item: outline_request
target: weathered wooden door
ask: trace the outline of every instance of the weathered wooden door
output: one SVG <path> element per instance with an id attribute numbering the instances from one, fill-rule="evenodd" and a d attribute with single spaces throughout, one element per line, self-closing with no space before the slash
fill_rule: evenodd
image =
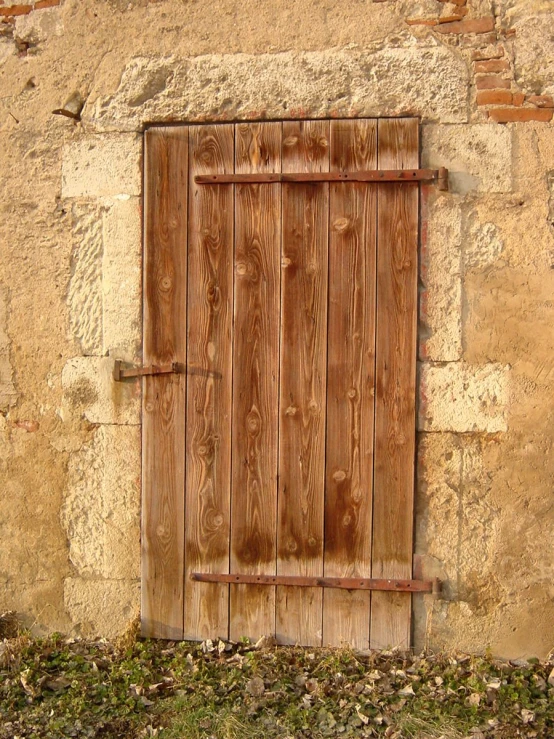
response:
<path id="1" fill-rule="evenodd" d="M 411 593 L 323 586 L 327 579 L 412 578 L 412 542 L 418 214 L 418 184 L 317 178 L 316 173 L 350 173 L 418 167 L 418 121 L 409 119 L 247 123 L 151 128 L 146 132 L 145 171 L 144 362 L 150 366 L 180 362 L 182 372 L 156 375 L 143 379 L 143 435 L 142 618 L 144 635 L 178 639 L 275 635 L 280 643 L 408 647 L 410 642 Z M 266 181 L 238 182 L 237 174 L 265 175 L 314 173 L 314 180 L 264 177 Z M 234 175 L 211 182 L 210 175 Z"/>

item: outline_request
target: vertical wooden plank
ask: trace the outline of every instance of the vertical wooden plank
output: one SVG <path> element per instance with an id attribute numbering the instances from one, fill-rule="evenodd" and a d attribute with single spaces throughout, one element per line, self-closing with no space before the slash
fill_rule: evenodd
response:
<path id="1" fill-rule="evenodd" d="M 240 185 L 236 187 L 235 212 L 235 259 L 232 479 L 231 492 L 231 572 L 242 574 L 276 574 L 277 448 L 278 410 L 281 192 L 279 184 L 271 185 Z M 262 634 L 275 634 L 275 587 L 231 584 L 230 601 L 230 635 L 235 641 L 244 635 L 256 641 Z M 281 165 L 281 123 L 253 123 L 235 125 L 235 171 L 239 173 L 279 172 Z"/>
<path id="2" fill-rule="evenodd" d="M 146 637 L 180 639 L 183 633 L 184 480 L 185 412 L 185 391 L 186 379 L 184 375 L 166 375 L 143 378 L 143 471 L 141 558 L 142 575 L 141 590 L 141 611 L 142 633 Z M 186 363 L 186 280 L 188 157 L 188 131 L 184 128 L 152 128 L 145 133 L 144 305 L 144 341 L 143 358 L 145 364 Z"/>
<path id="3" fill-rule="evenodd" d="M 325 575 L 332 577 L 371 577 L 371 543 L 375 353 L 376 224 L 377 186 L 360 183 L 332 183 L 330 187 L 329 295 L 328 341 L 325 532 Z M 369 648 L 370 592 L 325 589 L 323 600 L 323 643 L 334 645 L 345 643 L 360 649 Z M 375 120 L 331 121 L 331 171 L 354 171 L 375 169 L 377 165 L 377 125 Z"/>
<path id="4" fill-rule="evenodd" d="M 323 572 L 324 464 L 327 315 L 328 233 L 328 183 L 312 184 L 283 184 L 282 189 L 283 237 L 282 256 L 280 394 L 277 574 L 320 576 Z M 277 638 L 281 643 L 322 644 L 322 588 L 277 587 L 276 628 Z M 282 172 L 329 171 L 329 121 L 310 121 L 283 123 Z"/>
<path id="5" fill-rule="evenodd" d="M 233 251 L 233 185 L 216 186 L 196 185 L 193 179 L 195 174 L 232 173 L 234 168 L 234 130 L 232 125 L 190 127 L 190 163 L 188 292 L 189 296 L 188 347 L 187 422 L 186 464 L 185 585 L 184 638 L 202 639 L 228 635 L 228 585 L 192 582 L 189 577 L 192 571 L 219 573 L 229 573 L 230 462 L 231 450 Z"/>
<path id="6" fill-rule="evenodd" d="M 404 184 L 384 184 L 379 186 L 378 199 L 376 380 L 374 503 L 372 576 L 378 578 L 410 578 L 412 573 L 413 504 L 415 438 L 415 380 L 417 301 L 418 193 L 417 186 Z M 375 592 L 372 597 L 371 618 L 371 648 L 398 647 L 407 649 L 410 645 L 411 594 Z M 378 135 L 379 168 L 418 168 L 418 141 L 419 127 L 416 119 L 379 120 Z"/>

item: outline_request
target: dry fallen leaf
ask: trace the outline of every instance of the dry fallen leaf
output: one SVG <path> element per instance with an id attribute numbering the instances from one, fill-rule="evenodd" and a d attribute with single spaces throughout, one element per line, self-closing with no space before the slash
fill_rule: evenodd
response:
<path id="1" fill-rule="evenodd" d="M 265 686 L 263 681 L 260 677 L 256 676 L 249 680 L 246 686 L 246 691 L 251 695 L 257 697 L 261 696 L 265 691 Z"/>
<path id="2" fill-rule="evenodd" d="M 400 695 L 406 696 L 410 696 L 415 695 L 415 693 L 412 685 L 410 684 L 401 689 L 398 693 Z"/>

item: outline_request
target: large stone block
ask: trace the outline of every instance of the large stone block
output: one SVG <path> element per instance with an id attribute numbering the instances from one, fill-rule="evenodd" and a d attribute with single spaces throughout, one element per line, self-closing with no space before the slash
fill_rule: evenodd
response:
<path id="1" fill-rule="evenodd" d="M 97 429 L 91 443 L 70 457 L 67 491 L 61 514 L 62 523 L 68 535 L 70 559 L 78 575 L 131 580 L 138 577 L 140 561 L 139 529 L 140 511 L 140 431 L 138 427 L 102 426 Z"/>
<path id="2" fill-rule="evenodd" d="M 113 638 L 124 632 L 132 620 L 138 616 L 140 600 L 140 588 L 138 582 L 115 580 L 100 580 L 78 578 L 66 578 L 64 586 L 64 603 L 71 622 L 79 635 L 91 637 L 100 635 L 107 638 Z"/>
<path id="3" fill-rule="evenodd" d="M 443 365 L 423 364 L 421 368 L 420 390 L 419 429 L 425 431 L 476 432 L 492 432 L 507 431 L 507 419 L 509 368 L 500 364 L 470 365 L 456 362 Z"/>
<path id="4" fill-rule="evenodd" d="M 463 451 L 461 439 L 454 434 L 422 434 L 418 447 L 415 541 L 415 551 L 419 554 L 423 554 L 440 563 L 443 573 L 440 579 L 446 579 L 449 593 L 456 589 L 457 581 L 457 561 L 462 487 Z"/>
<path id="5" fill-rule="evenodd" d="M 141 137 L 137 135 L 119 134 L 115 135 L 89 135 L 64 147 L 62 166 L 62 197 L 75 197 L 92 198 L 123 195 L 139 195 L 141 191 Z"/>
<path id="6" fill-rule="evenodd" d="M 128 380 L 116 383 L 113 378 L 114 359 L 103 357 L 75 357 L 67 362 L 62 372 L 62 387 L 64 395 L 63 413 L 80 414 L 91 423 L 104 424 L 140 424 L 140 385 L 138 380 Z"/>
<path id="7" fill-rule="evenodd" d="M 446 122 L 462 122 L 467 120 L 468 76 L 466 65 L 458 54 L 429 38 L 422 42 L 412 36 L 397 38 L 396 48 L 380 46 L 369 50 L 337 50 L 250 55 L 244 54 L 198 56 L 193 58 L 159 57 L 136 57 L 124 68 L 116 94 L 107 96 L 101 88 L 92 91 L 82 119 L 99 131 L 128 130 L 141 131 L 145 123 L 172 120 L 195 121 L 261 118 L 320 117 L 352 114 L 369 116 L 418 115 L 430 120 Z"/>
<path id="8" fill-rule="evenodd" d="M 105 214 L 103 221 L 103 258 L 102 281 L 103 309 L 103 351 L 115 357 L 131 361 L 136 360 L 141 341 L 141 225 L 140 202 L 136 197 L 126 200 L 117 200 Z"/>
<path id="9" fill-rule="evenodd" d="M 102 354 L 102 257 L 103 253 L 102 222 L 103 207 L 95 204 L 75 204 L 72 209 L 72 225 L 73 245 L 71 263 L 71 276 L 67 296 L 70 332 L 72 336 L 79 344 L 83 353 L 89 355 Z"/>
<path id="10" fill-rule="evenodd" d="M 516 32 L 514 36 L 514 65 L 515 77 L 518 83 L 525 92 L 539 94 L 543 93 L 554 94 L 554 38 L 552 32 L 552 0 L 509 0 L 501 5 L 506 16 L 506 21 Z"/>
<path id="11" fill-rule="evenodd" d="M 451 125 L 447 126 L 429 125 L 423 127 L 423 166 L 433 168 L 444 166 L 449 169 L 450 191 L 463 194 L 471 192 L 491 192 L 496 193 L 509 192 L 512 187 L 512 143 L 510 130 L 506 127 L 487 124 L 473 124 L 471 125 Z"/>
<path id="12" fill-rule="evenodd" d="M 422 334 L 420 349 L 420 357 L 433 361 L 456 361 L 462 357 L 462 283 L 461 279 L 462 223 L 461 209 L 458 201 L 449 196 L 439 196 L 430 207 L 426 229 L 428 236 L 422 252 L 421 275 L 424 289 L 421 295 L 421 307 L 420 316 L 425 330 Z"/>

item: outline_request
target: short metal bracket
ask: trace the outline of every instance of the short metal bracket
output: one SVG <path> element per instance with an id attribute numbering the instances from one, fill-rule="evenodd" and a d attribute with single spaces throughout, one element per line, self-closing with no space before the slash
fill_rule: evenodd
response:
<path id="1" fill-rule="evenodd" d="M 116 360 L 114 365 L 113 374 L 114 380 L 119 382 L 129 378 L 166 374 L 180 374 L 185 371 L 184 366 L 177 362 L 173 362 L 167 365 L 152 365 L 140 367 L 134 367 L 124 368 L 122 360 Z"/>

